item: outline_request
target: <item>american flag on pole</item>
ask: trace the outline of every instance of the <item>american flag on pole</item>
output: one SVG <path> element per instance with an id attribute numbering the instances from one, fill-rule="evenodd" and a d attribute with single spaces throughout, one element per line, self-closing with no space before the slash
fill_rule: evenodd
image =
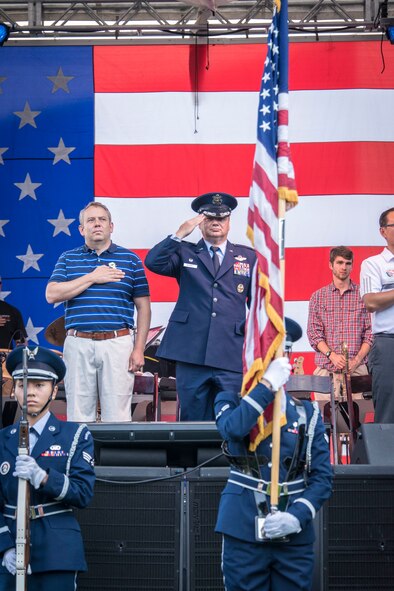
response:
<path id="1" fill-rule="evenodd" d="M 288 20 L 287 0 L 276 0 L 272 22 L 269 28 L 267 55 L 261 84 L 257 123 L 257 138 L 249 203 L 247 234 L 255 249 L 257 258 L 252 277 L 252 292 L 251 303 L 246 323 L 244 354 L 244 370 L 243 393 L 247 394 L 256 384 L 262 376 L 281 345 L 285 332 L 283 320 L 283 292 L 280 261 L 284 247 L 281 241 L 279 200 L 282 199 L 292 205 L 298 201 L 294 178 L 294 171 L 290 156 L 288 133 Z M 250 441 L 254 447 L 272 431 L 272 404 L 260 418 Z M 286 402 L 283 395 L 282 414 L 282 423 L 285 419 L 284 411 Z"/>

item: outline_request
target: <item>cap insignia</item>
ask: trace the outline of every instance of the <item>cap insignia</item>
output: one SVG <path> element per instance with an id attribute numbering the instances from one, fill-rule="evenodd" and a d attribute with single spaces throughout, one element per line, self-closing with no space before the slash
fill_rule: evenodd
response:
<path id="1" fill-rule="evenodd" d="M 212 204 L 215 205 L 222 205 L 223 201 L 222 196 L 218 194 L 217 194 L 213 196 L 212 200 Z"/>

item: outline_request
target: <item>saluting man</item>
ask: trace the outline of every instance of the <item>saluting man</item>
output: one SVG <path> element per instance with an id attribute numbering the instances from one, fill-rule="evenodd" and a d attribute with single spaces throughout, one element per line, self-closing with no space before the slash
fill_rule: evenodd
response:
<path id="1" fill-rule="evenodd" d="M 252 270 L 255 260 L 254 250 L 246 246 L 233 244 L 227 239 L 230 228 L 230 215 L 237 205 L 237 200 L 227 193 L 207 193 L 193 200 L 191 207 L 198 215 L 182 223 L 176 233 L 168 237 L 150 250 L 145 261 L 147 268 L 156 273 L 176 278 L 180 288 L 178 300 L 157 353 L 159 357 L 176 361 L 176 379 L 181 411 L 180 419 L 186 421 L 199 421 L 214 420 L 214 398 L 220 390 L 240 391 L 242 381 L 242 356 L 243 338 L 242 325 L 245 320 L 245 310 L 250 297 L 250 286 Z M 196 244 L 183 240 L 198 226 L 203 238 Z"/>
<path id="2" fill-rule="evenodd" d="M 287 395 L 286 424 L 282 426 L 279 472 L 280 491 L 278 512 L 270 514 L 270 492 L 272 439 L 270 434 L 258 445 L 256 452 L 249 452 L 249 435 L 260 415 L 272 404 L 276 391 L 287 382 L 292 368 L 285 357 L 272 361 L 260 382 L 249 394 L 240 399 L 237 393 L 229 391 L 222 392 L 216 397 L 215 406 L 217 427 L 224 440 L 224 449 L 231 466 L 230 476 L 221 497 L 216 529 L 223 537 L 222 567 L 226 591 L 311 591 L 314 557 L 313 550 L 314 534 L 313 519 L 323 503 L 331 495 L 332 471 L 324 426 L 316 403 L 296 400 Z"/>
<path id="3" fill-rule="evenodd" d="M 66 369 L 62 359 L 52 351 L 41 347 L 31 350 L 31 357 L 28 361 L 27 412 L 30 431 L 29 437 L 30 455 L 18 456 L 19 432 L 19 423 L 0 430 L 0 554 L 2 561 L 0 568 L 0 591 L 14 591 L 16 582 L 16 522 L 18 478 L 28 480 L 31 484 L 30 529 L 30 567 L 28 577 L 28 591 L 75 591 L 77 572 L 87 570 L 80 528 L 71 507 L 84 508 L 92 499 L 95 478 L 92 435 L 84 424 L 59 421 L 49 410 L 58 388 L 57 383 L 63 379 Z M 19 347 L 10 353 L 6 362 L 7 369 L 13 378 L 16 398 L 21 407 L 23 400 L 23 347 Z"/>

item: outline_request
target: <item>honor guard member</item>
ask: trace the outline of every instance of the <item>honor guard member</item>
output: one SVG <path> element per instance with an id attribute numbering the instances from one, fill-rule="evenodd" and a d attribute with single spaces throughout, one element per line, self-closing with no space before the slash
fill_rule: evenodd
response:
<path id="1" fill-rule="evenodd" d="M 18 478 L 30 481 L 30 566 L 27 581 L 28 591 L 75 591 L 77 572 L 87 570 L 80 527 L 73 513 L 72 507 L 83 508 L 92 500 L 95 477 L 93 457 L 93 438 L 85 425 L 58 420 L 48 409 L 58 390 L 57 383 L 63 379 L 66 370 L 62 359 L 50 350 L 39 347 L 30 350 L 28 362 L 27 410 L 30 432 L 29 437 L 30 455 L 18 456 L 19 424 L 12 425 L 0 431 L 0 554 L 2 561 L 0 568 L 0 591 L 14 591 L 16 583 L 16 521 Z M 23 347 L 18 347 L 7 356 L 6 366 L 14 381 L 15 394 L 20 407 L 23 401 Z"/>
<path id="2" fill-rule="evenodd" d="M 249 434 L 256 424 L 259 416 L 272 404 L 276 391 L 287 382 L 291 369 L 287 358 L 283 357 L 272 361 L 260 382 L 249 394 L 240 399 L 238 394 L 228 391 L 222 392 L 216 397 L 215 406 L 217 426 L 224 440 L 223 448 L 231 467 L 229 479 L 221 497 L 216 527 L 216 531 L 223 535 L 223 549 L 222 566 L 226 591 L 311 591 L 314 557 L 313 552 L 314 534 L 313 519 L 325 500 L 330 497 L 332 485 L 332 469 L 330 463 L 328 442 L 317 404 L 306 401 L 297 401 L 286 394 L 286 423 L 281 428 L 279 479 L 280 492 L 278 512 L 270 514 L 270 488 L 272 439 L 270 434 L 258 445 L 255 452 L 249 452 Z"/>
<path id="3" fill-rule="evenodd" d="M 241 326 L 245 319 L 245 309 L 250 297 L 251 276 L 255 258 L 254 250 L 246 246 L 233 244 L 227 239 L 230 227 L 230 215 L 237 205 L 237 201 L 233 196 L 223 193 L 207 193 L 193 200 L 191 207 L 198 215 L 182 224 L 174 235 L 169 236 L 150 250 L 145 261 L 147 268 L 156 273 L 176 278 L 179 285 L 179 296 L 157 354 L 161 358 L 176 361 L 176 381 L 181 410 L 180 419 L 184 421 L 199 421 L 214 420 L 214 397 L 222 390 L 239 391 L 242 383 L 242 359 L 243 337 Z M 203 238 L 196 244 L 183 240 L 198 226 Z"/>

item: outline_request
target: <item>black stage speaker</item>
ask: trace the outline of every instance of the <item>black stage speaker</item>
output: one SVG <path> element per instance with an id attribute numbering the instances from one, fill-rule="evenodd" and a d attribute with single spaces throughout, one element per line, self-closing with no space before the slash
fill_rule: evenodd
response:
<path id="1" fill-rule="evenodd" d="M 145 466 L 154 467 L 189 468 L 221 454 L 221 446 L 222 440 L 214 422 L 203 422 L 143 423 L 92 423 L 88 425 L 94 440 L 96 466 Z M 222 460 L 223 464 L 227 466 L 227 462 Z"/>
<path id="2" fill-rule="evenodd" d="M 394 424 L 365 423 L 361 426 L 358 438 L 355 445 L 351 458 L 351 464 L 370 464 L 380 466 L 394 466 Z"/>
<path id="3" fill-rule="evenodd" d="M 365 466 L 350 465 L 335 467 L 334 490 L 331 499 L 325 504 L 321 514 L 321 522 L 322 550 L 319 558 L 320 566 L 320 591 L 393 591 L 394 587 L 394 468 L 386 468 L 375 466 Z"/>
<path id="4" fill-rule="evenodd" d="M 221 571 L 221 535 L 214 532 L 220 496 L 228 477 L 229 468 L 202 468 L 197 472 L 188 476 L 189 489 L 188 494 L 188 514 L 189 566 L 187 591 L 224 591 L 223 579 Z"/>
<path id="5" fill-rule="evenodd" d="M 162 480 L 174 475 L 174 471 L 167 468 L 112 468 L 97 467 L 96 472 L 96 481 L 94 497 L 90 507 L 75 512 L 81 525 L 89 571 L 79 575 L 78 591 L 183 591 L 180 581 L 181 564 L 180 559 L 181 484 L 179 478 Z"/>

